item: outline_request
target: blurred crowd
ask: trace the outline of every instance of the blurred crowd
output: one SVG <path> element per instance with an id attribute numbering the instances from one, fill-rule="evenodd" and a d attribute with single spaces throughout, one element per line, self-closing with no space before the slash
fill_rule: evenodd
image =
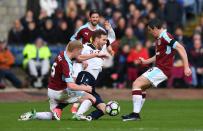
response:
<path id="1" fill-rule="evenodd" d="M 122 88 L 130 86 L 132 82 L 141 74 L 152 65 L 140 65 L 138 61 L 139 56 L 146 59 L 151 57 L 155 54 L 154 41 L 151 36 L 148 35 L 146 25 L 149 20 L 154 18 L 158 18 L 164 21 L 164 25 L 167 30 L 174 35 L 175 39 L 185 46 L 189 57 L 189 61 L 193 72 L 191 77 L 185 77 L 183 73 L 183 64 L 179 56 L 176 56 L 174 64 L 173 75 L 162 87 L 203 87 L 203 50 L 202 46 L 203 30 L 203 16 L 200 21 L 200 24 L 196 26 L 192 36 L 184 36 L 184 30 L 187 25 L 187 22 L 202 14 L 203 0 L 121 0 L 27 0 L 27 11 L 23 17 L 14 21 L 13 25 L 8 33 L 8 40 L 6 42 L 2 40 L 0 46 L 0 72 L 5 72 L 0 74 L 0 81 L 5 78 L 8 78 L 17 87 L 21 87 L 22 83 L 17 77 L 13 80 L 5 75 L 8 71 L 13 74 L 9 75 L 15 76 L 9 69 L 14 62 L 10 62 L 6 68 L 1 64 L 5 64 L 3 53 L 9 51 L 7 47 L 18 46 L 20 45 L 24 47 L 23 52 L 24 59 L 22 64 L 25 71 L 29 74 L 31 83 L 35 87 L 41 87 L 46 86 L 47 78 L 50 68 L 50 62 L 51 52 L 49 48 L 51 46 L 65 45 L 69 42 L 70 38 L 77 30 L 80 27 L 88 21 L 89 11 L 92 9 L 98 9 L 101 13 L 100 19 L 101 27 L 106 19 L 109 21 L 116 34 L 116 41 L 112 44 L 113 48 L 116 52 L 116 55 L 105 62 L 104 68 L 98 80 L 98 86 L 103 87 L 109 87 Z M 32 60 L 34 59 L 38 61 L 37 66 L 33 67 Z M 4 87 L 2 82 L 0 83 L 0 87 Z M 16 57 L 12 55 L 13 59 Z M 7 43 L 7 46 L 3 44 Z"/>

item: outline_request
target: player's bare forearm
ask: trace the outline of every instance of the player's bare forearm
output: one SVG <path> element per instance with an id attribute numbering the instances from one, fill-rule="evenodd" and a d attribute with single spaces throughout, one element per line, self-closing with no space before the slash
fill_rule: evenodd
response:
<path id="1" fill-rule="evenodd" d="M 92 90 L 88 88 L 91 88 L 89 86 L 79 85 L 76 84 L 72 82 L 68 83 L 67 82 L 67 87 L 73 90 L 80 91 L 92 92 L 90 91 Z"/>
<path id="2" fill-rule="evenodd" d="M 176 46 L 175 50 L 176 49 L 177 50 L 183 61 L 184 67 L 184 73 L 186 76 L 190 76 L 192 73 L 190 67 L 189 69 L 189 64 L 187 54 L 185 50 L 185 49 L 181 44 L 177 43 Z"/>
<path id="3" fill-rule="evenodd" d="M 156 58 L 156 56 L 154 56 L 152 57 L 148 59 L 147 58 L 147 63 L 150 64 L 154 62 L 155 62 Z"/>
<path id="4" fill-rule="evenodd" d="M 95 53 L 91 54 L 87 54 L 79 55 L 77 58 L 78 61 L 81 62 L 92 58 L 97 57 L 97 54 Z"/>
<path id="5" fill-rule="evenodd" d="M 149 64 L 155 62 L 156 58 L 156 56 L 154 56 L 150 58 L 145 60 L 144 58 L 138 58 L 140 59 L 142 64 Z"/>
<path id="6" fill-rule="evenodd" d="M 176 46 L 176 49 L 181 57 L 183 61 L 184 67 L 184 68 L 188 68 L 189 66 L 187 54 L 185 49 L 182 45 L 178 43 Z"/>

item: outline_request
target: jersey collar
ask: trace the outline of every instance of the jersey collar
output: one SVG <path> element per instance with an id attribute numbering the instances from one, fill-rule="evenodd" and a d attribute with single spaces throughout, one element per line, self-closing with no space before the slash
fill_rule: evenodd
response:
<path id="1" fill-rule="evenodd" d="M 64 51 L 64 55 L 65 59 L 67 62 L 72 64 L 72 62 L 68 56 L 66 51 Z"/>
<path id="2" fill-rule="evenodd" d="M 167 31 L 165 28 L 160 34 L 158 38 L 159 40 Z"/>
<path id="3" fill-rule="evenodd" d="M 95 50 L 96 50 L 96 47 L 92 44 L 87 44 L 88 46 Z"/>
<path id="4" fill-rule="evenodd" d="M 96 28 L 95 30 L 91 29 L 90 24 L 90 22 L 87 22 L 87 27 L 92 31 L 94 31 L 99 29 L 99 25 L 97 23 Z"/>

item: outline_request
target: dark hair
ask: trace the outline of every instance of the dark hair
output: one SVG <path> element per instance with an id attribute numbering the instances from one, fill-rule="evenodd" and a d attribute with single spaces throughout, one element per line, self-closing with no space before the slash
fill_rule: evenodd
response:
<path id="1" fill-rule="evenodd" d="M 90 11 L 89 15 L 90 17 L 94 14 L 96 14 L 100 15 L 100 12 L 98 10 L 94 9 Z"/>
<path id="2" fill-rule="evenodd" d="M 161 29 L 163 24 L 164 23 L 160 20 L 156 18 L 154 19 L 153 19 L 148 22 L 148 26 L 152 29 L 156 28 Z"/>
<path id="3" fill-rule="evenodd" d="M 96 40 L 94 39 L 96 38 L 100 38 L 102 34 L 103 35 L 107 35 L 107 33 L 105 31 L 101 30 L 97 30 L 93 33 L 92 37 L 92 41 Z"/>

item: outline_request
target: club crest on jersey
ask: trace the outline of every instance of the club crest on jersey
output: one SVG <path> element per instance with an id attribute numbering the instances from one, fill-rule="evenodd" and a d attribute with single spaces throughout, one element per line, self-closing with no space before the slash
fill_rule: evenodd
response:
<path id="1" fill-rule="evenodd" d="M 86 35 L 90 34 L 88 32 L 84 32 L 85 36 Z"/>
<path id="2" fill-rule="evenodd" d="M 160 52 L 156 52 L 156 55 L 160 55 Z"/>

